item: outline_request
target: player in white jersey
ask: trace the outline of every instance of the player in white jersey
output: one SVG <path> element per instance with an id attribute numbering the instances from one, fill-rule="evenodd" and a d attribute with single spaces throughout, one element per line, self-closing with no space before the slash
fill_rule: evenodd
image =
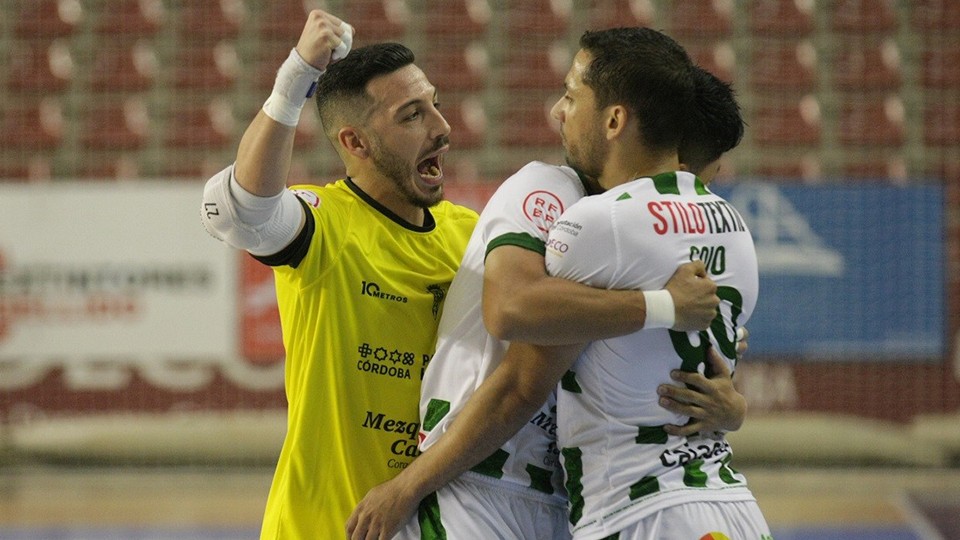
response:
<path id="1" fill-rule="evenodd" d="M 569 499 L 571 532 L 576 540 L 616 539 L 770 538 L 770 531 L 744 477 L 729 466 L 733 454 L 721 431 L 672 436 L 662 426 L 684 421 L 658 406 L 657 388 L 673 371 L 692 372 L 704 371 L 709 349 L 719 350 L 732 370 L 736 357 L 734 343 L 737 330 L 748 321 L 758 298 L 758 269 L 752 238 L 740 214 L 689 172 L 642 171 L 642 161 L 668 163 L 674 156 L 659 143 L 671 137 L 668 129 L 635 137 L 608 122 L 616 113 L 601 107 L 600 114 L 581 113 L 562 103 L 557 111 L 567 137 L 602 125 L 601 151 L 620 157 L 597 161 L 598 147 L 586 153 L 583 145 L 567 143 L 568 161 L 582 171 L 602 167 L 608 183 L 628 175 L 640 177 L 581 201 L 567 210 L 551 231 L 546 257 L 548 273 L 600 287 L 654 288 L 670 274 L 664 270 L 680 261 L 703 259 L 711 277 L 717 281 L 721 306 L 708 331 L 678 332 L 666 329 L 650 329 L 589 344 L 570 369 L 559 374 L 577 349 L 528 349 L 562 381 L 558 393 L 558 436 Z M 575 100 L 603 100 L 585 81 L 596 80 L 606 68 L 618 72 L 615 58 L 623 53 L 616 41 L 601 35 L 583 41 L 567 80 Z M 630 102 L 615 94 L 606 103 Z"/>
<path id="2" fill-rule="evenodd" d="M 505 246 L 515 246 L 540 255 L 540 268 L 547 230 L 561 210 L 583 196 L 594 182 L 580 180 L 572 169 L 533 162 L 505 182 L 486 206 L 470 243 L 464 261 L 448 295 L 438 349 L 424 381 L 421 411 L 425 438 L 421 446 L 427 452 L 396 480 L 372 491 L 351 518 L 353 538 L 389 538 L 390 525 L 375 521 L 406 514 L 405 502 L 429 490 L 423 487 L 451 470 L 463 470 L 487 454 L 477 454 L 476 448 L 485 446 L 495 453 L 469 473 L 427 498 L 417 521 L 427 530 L 454 538 L 543 538 L 566 537 L 568 533 L 559 530 L 557 512 L 550 510 L 563 499 L 552 468 L 556 459 L 552 403 L 539 399 L 514 428 L 494 422 L 476 433 L 484 433 L 484 441 L 444 434 L 458 425 L 467 431 L 472 422 L 453 421 L 472 395 L 498 365 L 507 344 L 491 336 L 484 327 L 476 297 L 479 288 L 488 290 L 492 261 Z M 420 466 L 442 451 L 430 451 L 436 441 L 445 451 L 460 442 L 462 451 L 447 452 L 454 464 L 444 463 L 444 472 Z M 701 401 L 697 415 L 710 417 L 706 425 L 722 426 L 715 418 L 730 414 L 716 412 L 730 406 L 721 399 L 713 404 Z M 591 336 L 593 320 L 578 320 L 587 331 L 566 336 L 566 342 Z M 519 434 L 497 451 L 496 448 L 519 428 Z M 417 522 L 403 537 L 416 537 Z M 546 518 L 526 518 L 539 510 Z M 623 331 L 606 329 L 609 335 L 623 335 Z M 701 385 L 707 380 L 695 374 L 700 380 L 685 379 Z M 531 420 L 524 423 L 536 407 L 540 407 Z M 743 418 L 735 415 L 734 429 Z M 686 395 L 686 401 L 698 402 Z M 412 479 L 407 485 L 397 483 Z"/>
<path id="3" fill-rule="evenodd" d="M 719 350 L 733 365 L 736 330 L 747 322 L 755 306 L 758 292 L 757 262 L 752 238 L 742 217 L 730 204 L 710 192 L 692 173 L 676 172 L 638 179 L 577 203 L 566 211 L 551 232 L 545 261 L 550 274 L 598 287 L 655 289 L 668 278 L 678 263 L 698 258 L 707 261 L 709 275 L 718 283 L 721 310 L 708 331 L 678 332 L 666 329 L 651 329 L 591 343 L 563 378 L 558 393 L 558 435 L 570 501 L 570 522 L 575 539 L 607 538 L 659 510 L 689 502 L 754 500 L 744 477 L 730 467 L 731 449 L 720 433 L 706 433 L 688 437 L 670 437 L 661 426 L 686 420 L 658 406 L 657 386 L 670 379 L 670 370 L 697 371 L 704 367 L 708 346 Z M 695 523 L 703 528 L 687 532 L 686 538 L 697 538 L 714 531 L 737 537 L 726 523 Z M 770 531 L 760 530 L 752 539 Z"/>

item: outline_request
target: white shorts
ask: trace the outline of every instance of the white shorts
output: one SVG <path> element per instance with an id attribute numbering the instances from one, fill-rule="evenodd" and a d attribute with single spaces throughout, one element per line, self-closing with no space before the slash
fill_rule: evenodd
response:
<path id="1" fill-rule="evenodd" d="M 398 534 L 394 536 L 394 540 L 471 540 L 475 539 L 494 540 L 567 540 L 571 538 L 568 528 L 566 505 L 558 499 L 473 473 L 467 472 L 425 499 L 414 516 Z"/>
<path id="2" fill-rule="evenodd" d="M 773 540 L 770 530 L 757 503 L 753 501 L 736 501 L 734 502 L 692 502 L 670 507 L 655 513 L 607 538 L 619 540 L 647 540 L 653 538 L 660 540 Z"/>

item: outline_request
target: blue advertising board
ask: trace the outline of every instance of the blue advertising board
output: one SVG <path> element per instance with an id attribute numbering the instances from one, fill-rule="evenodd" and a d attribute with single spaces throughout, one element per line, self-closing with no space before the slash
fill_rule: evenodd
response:
<path id="1" fill-rule="evenodd" d="M 755 239 L 760 267 L 760 297 L 750 323 L 750 356 L 767 360 L 785 359 L 886 361 L 890 360 L 941 361 L 945 351 L 945 247 L 944 192 L 940 185 L 917 185 L 906 187 L 867 185 L 832 185 L 808 186 L 752 182 L 729 186 L 714 186 L 713 191 L 729 200 L 743 215 Z"/>

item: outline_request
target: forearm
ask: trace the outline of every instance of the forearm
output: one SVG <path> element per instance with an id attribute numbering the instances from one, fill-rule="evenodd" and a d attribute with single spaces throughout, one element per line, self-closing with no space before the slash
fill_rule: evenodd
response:
<path id="1" fill-rule="evenodd" d="M 258 196 L 267 197 L 275 195 L 285 188 L 291 161 L 295 131 L 295 127 L 284 125 L 271 118 L 261 109 L 243 135 L 239 146 L 235 169 L 235 179 L 246 191 Z"/>
<path id="2" fill-rule="evenodd" d="M 335 42 L 341 40 L 330 34 L 332 22 L 322 15 L 312 13 L 296 50 L 291 50 L 287 58 L 279 67 L 272 91 L 261 109 L 243 135 L 239 148 L 235 171 L 237 182 L 250 193 L 259 196 L 272 196 L 284 189 L 289 171 L 296 128 L 303 110 L 316 87 L 316 83 L 323 73 Z M 314 34 L 315 26 L 321 29 L 318 34 Z M 309 51 L 305 59 L 303 51 Z"/>
<path id="3" fill-rule="evenodd" d="M 642 291 L 619 291 L 594 288 L 574 281 L 549 276 L 546 271 L 543 256 L 536 252 L 515 246 L 503 246 L 492 250 L 485 261 L 482 308 L 485 325 L 490 333 L 499 339 L 545 345 L 567 345 L 624 335 L 643 328 L 646 316 L 646 305 Z"/>
<path id="4" fill-rule="evenodd" d="M 491 332 L 500 339 L 541 344 L 568 344 L 599 340 L 628 334 L 643 328 L 646 316 L 646 305 L 642 291 L 596 289 L 573 281 L 544 275 L 523 287 L 519 287 L 494 301 L 497 306 L 497 333 Z"/>

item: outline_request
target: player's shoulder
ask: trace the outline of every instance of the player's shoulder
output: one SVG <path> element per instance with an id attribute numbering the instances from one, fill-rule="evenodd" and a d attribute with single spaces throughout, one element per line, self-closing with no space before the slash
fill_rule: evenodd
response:
<path id="1" fill-rule="evenodd" d="M 708 196 L 715 197 L 696 175 L 685 171 L 673 171 L 657 174 L 652 176 L 640 177 L 612 188 L 601 194 L 587 198 L 597 201 L 613 202 L 626 201 L 636 197 L 646 197 L 652 194 L 694 196 Z"/>
<path id="2" fill-rule="evenodd" d="M 524 166 L 505 180 L 491 197 L 491 201 L 498 201 L 509 206 L 515 201 L 528 199 L 533 195 L 535 199 L 542 196 L 558 204 L 563 209 L 587 194 L 583 183 L 574 170 L 569 167 L 553 165 L 538 161 L 533 161 Z"/>
<path id="3" fill-rule="evenodd" d="M 532 161 L 522 167 L 515 173 L 508 178 L 506 182 L 574 182 L 581 185 L 578 175 L 572 168 L 566 166 L 550 164 L 540 161 Z"/>
<path id="4" fill-rule="evenodd" d="M 446 221 L 462 222 L 470 224 L 475 224 L 478 218 L 478 213 L 474 210 L 468 207 L 451 202 L 447 200 L 443 200 L 429 209 L 437 221 L 438 225 L 442 225 L 441 220 Z"/>
<path id="5" fill-rule="evenodd" d="M 316 208 L 321 207 L 321 201 L 333 203 L 335 201 L 342 200 L 349 195 L 349 191 L 346 186 L 346 184 L 342 179 L 322 185 L 314 184 L 297 184 L 289 186 L 288 189 L 301 199 L 309 206 Z"/>

